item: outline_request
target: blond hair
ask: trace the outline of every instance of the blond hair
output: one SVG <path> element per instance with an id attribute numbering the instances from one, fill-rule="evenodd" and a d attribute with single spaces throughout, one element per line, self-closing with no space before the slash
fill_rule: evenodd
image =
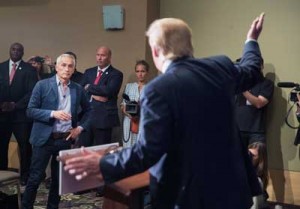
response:
<path id="1" fill-rule="evenodd" d="M 193 56 L 193 48 L 191 40 L 192 36 L 191 30 L 187 24 L 183 20 L 174 18 L 165 18 L 159 19 L 154 21 L 149 27 L 145 35 L 149 38 L 149 42 L 151 46 L 156 46 L 162 49 L 163 55 L 168 59 L 174 60 L 174 59 L 186 56 Z"/>

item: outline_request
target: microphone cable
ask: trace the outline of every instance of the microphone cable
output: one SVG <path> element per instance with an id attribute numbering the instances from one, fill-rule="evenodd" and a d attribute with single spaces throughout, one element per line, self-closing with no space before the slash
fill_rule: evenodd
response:
<path id="1" fill-rule="evenodd" d="M 291 111 L 295 105 L 296 103 L 295 101 L 293 104 L 289 109 L 285 117 L 285 122 L 290 128 L 294 129 L 298 129 L 299 128 L 299 124 L 298 126 L 293 126 L 289 123 L 288 119 L 291 112 Z"/>

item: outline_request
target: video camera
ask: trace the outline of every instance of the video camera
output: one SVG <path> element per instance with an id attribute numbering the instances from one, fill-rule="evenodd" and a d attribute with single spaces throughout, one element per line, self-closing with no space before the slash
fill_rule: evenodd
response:
<path id="1" fill-rule="evenodd" d="M 125 101 L 125 111 L 131 115 L 132 116 L 138 116 L 140 111 L 140 105 L 135 101 L 131 101 L 128 95 L 124 93 L 122 96 Z"/>
<path id="2" fill-rule="evenodd" d="M 298 99 L 297 94 L 299 94 L 300 92 L 300 84 L 291 82 L 279 82 L 277 85 L 278 87 L 283 88 L 292 88 L 291 93 L 290 91 L 290 96 L 289 100 L 293 102 L 298 102 Z"/>

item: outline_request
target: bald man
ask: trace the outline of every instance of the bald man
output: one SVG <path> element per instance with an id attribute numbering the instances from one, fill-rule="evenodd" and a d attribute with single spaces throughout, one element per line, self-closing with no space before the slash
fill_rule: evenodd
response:
<path id="1" fill-rule="evenodd" d="M 90 130 L 83 134 L 79 141 L 78 146 L 84 145 L 85 146 L 106 144 L 111 142 L 112 132 L 112 128 L 120 125 L 120 122 L 118 114 L 117 98 L 123 79 L 123 73 L 118 70 L 111 65 L 112 52 L 108 47 L 104 46 L 99 46 L 96 51 L 96 58 L 97 66 L 87 69 L 84 74 L 82 83 L 90 100 L 91 104 L 93 108 L 92 121 L 92 125 Z"/>

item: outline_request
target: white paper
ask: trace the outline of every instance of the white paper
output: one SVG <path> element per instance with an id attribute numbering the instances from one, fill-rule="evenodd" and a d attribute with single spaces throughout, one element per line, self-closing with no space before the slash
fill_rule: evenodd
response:
<path id="1" fill-rule="evenodd" d="M 104 182 L 99 180 L 96 175 L 94 176 L 90 176 L 81 180 L 80 181 L 76 180 L 74 175 L 70 175 L 67 171 L 64 170 L 62 161 L 60 161 L 59 164 L 59 195 L 65 194 L 68 193 L 72 193 L 80 191 L 82 191 L 99 187 L 105 184 L 104 183 Z M 88 147 L 85 149 L 97 151 L 101 150 L 105 150 L 110 147 L 115 146 L 119 146 L 119 144 L 117 143 L 110 143 L 112 144 L 107 144 Z M 59 156 L 61 157 L 65 155 L 72 154 L 80 152 L 81 148 L 77 148 L 75 149 L 63 150 L 59 152 Z"/>

